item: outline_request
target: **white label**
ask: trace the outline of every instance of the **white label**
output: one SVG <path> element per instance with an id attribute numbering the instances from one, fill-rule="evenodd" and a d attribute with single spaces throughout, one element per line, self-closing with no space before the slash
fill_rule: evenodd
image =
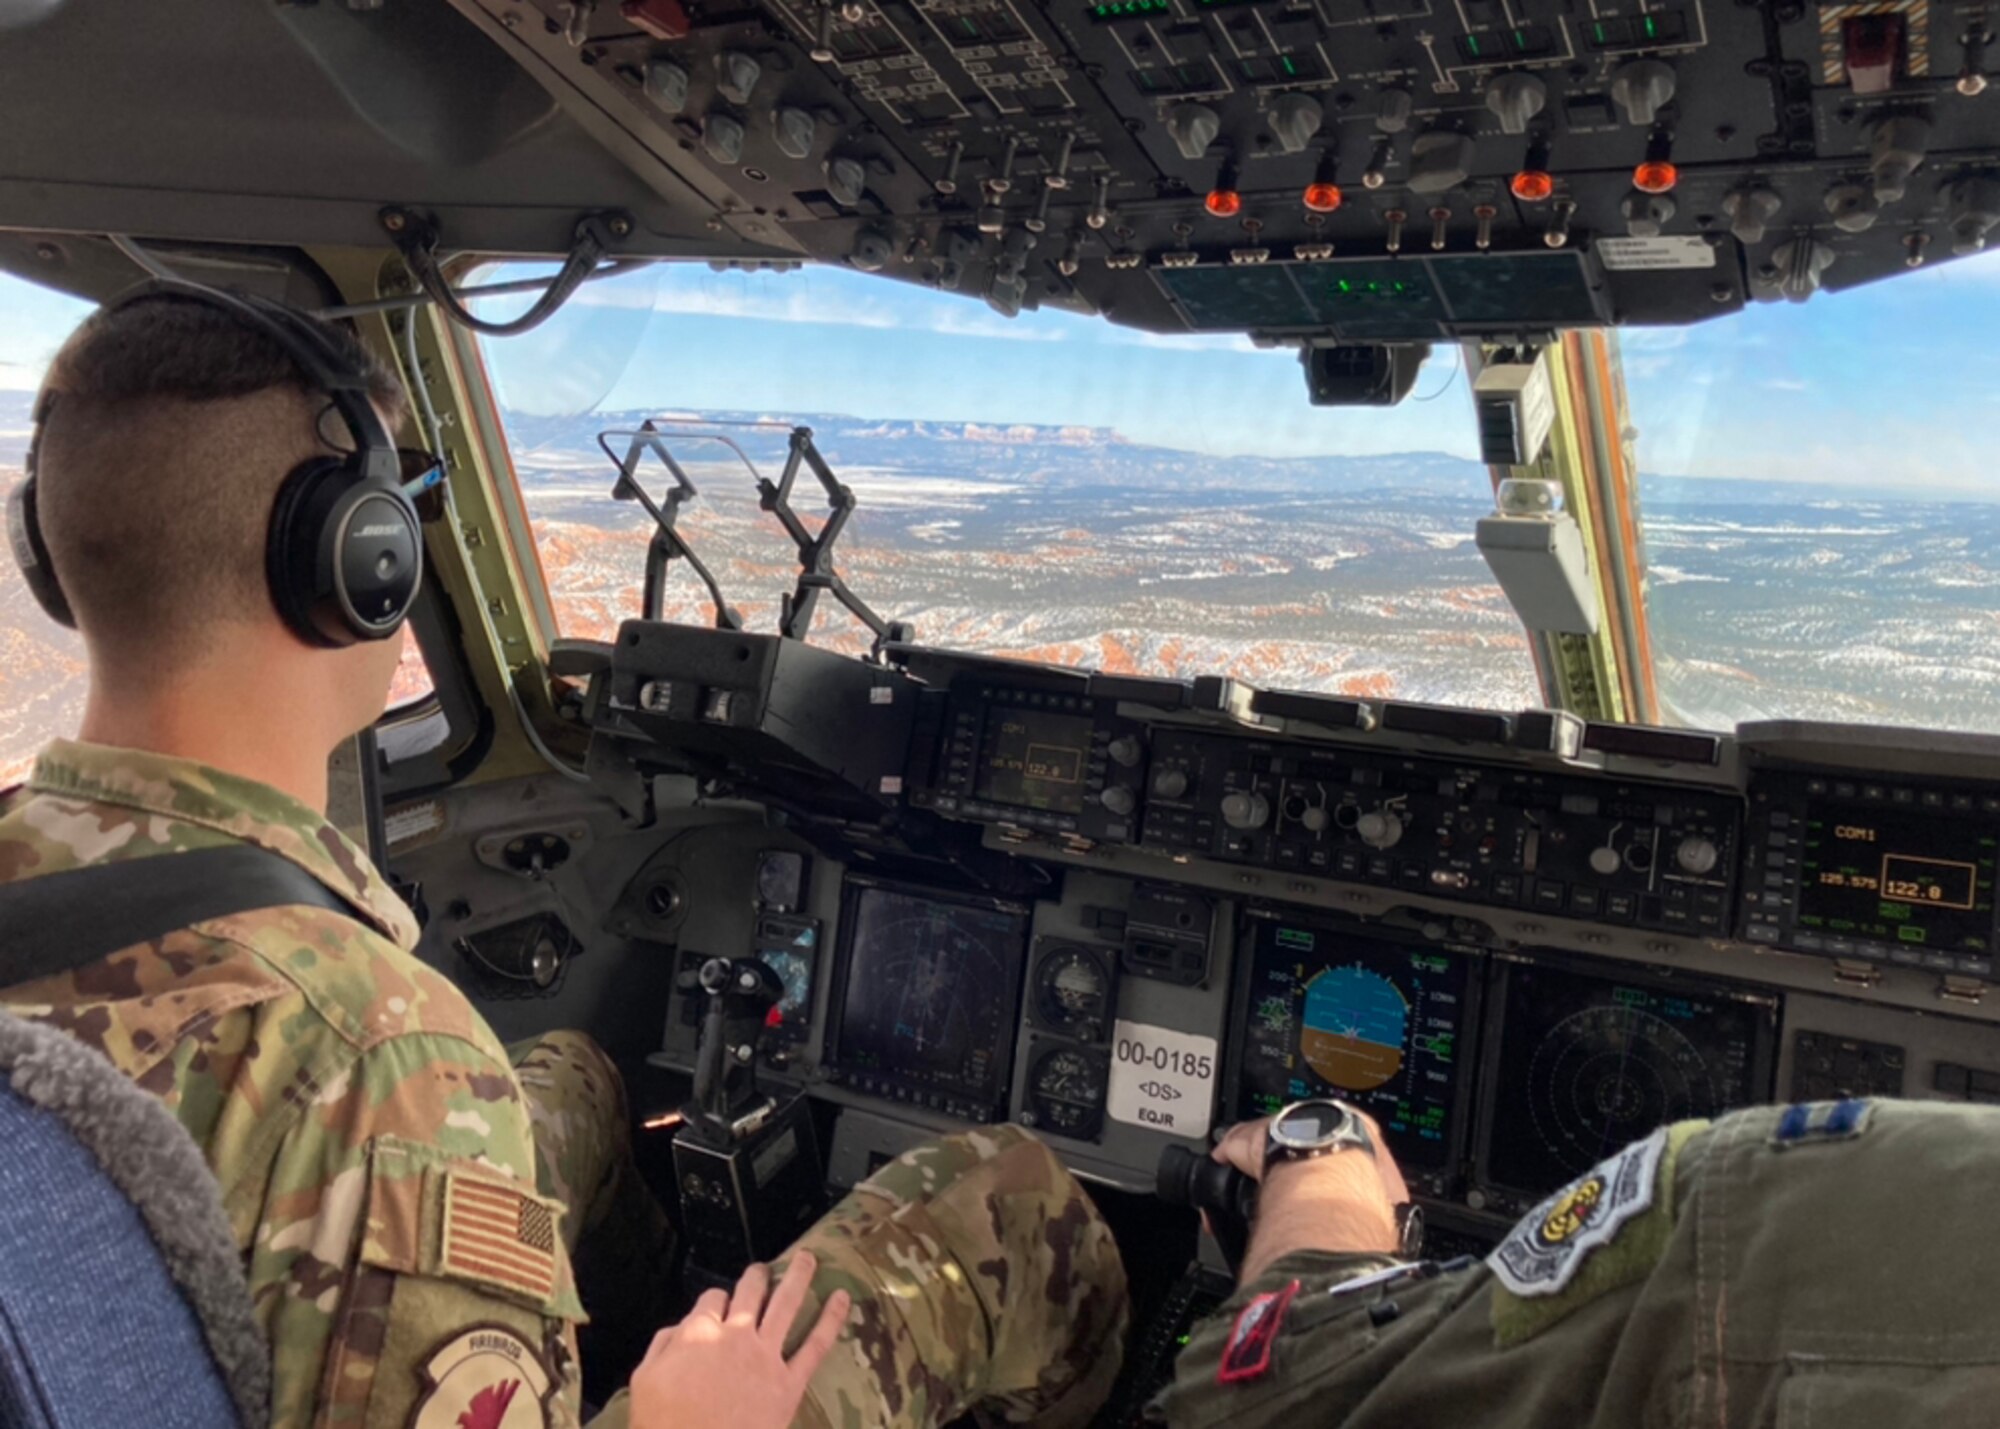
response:
<path id="1" fill-rule="evenodd" d="M 384 817 L 384 834 L 386 842 L 392 846 L 440 830 L 445 823 L 442 804 L 432 801 L 425 801 L 388 811 Z"/>
<path id="2" fill-rule="evenodd" d="M 1218 1058 L 1216 1039 L 1119 1019 L 1115 1024 L 1107 1103 L 1108 1114 L 1116 1121 L 1152 1128 L 1181 1138 L 1206 1137 L 1211 1123 Z"/>
<path id="3" fill-rule="evenodd" d="M 1630 270 L 1707 269 L 1717 266 L 1717 252 L 1703 237 L 1682 235 L 1650 237 L 1605 237 L 1595 240 L 1595 250 L 1606 268 L 1619 271 Z"/>

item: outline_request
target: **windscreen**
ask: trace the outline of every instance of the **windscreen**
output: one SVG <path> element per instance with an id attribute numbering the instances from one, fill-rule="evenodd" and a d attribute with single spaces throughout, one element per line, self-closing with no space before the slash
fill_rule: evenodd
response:
<path id="1" fill-rule="evenodd" d="M 1263 685 L 1510 708 L 1539 702 L 1529 642 L 1471 539 L 1493 498 L 1456 349 L 1440 347 L 1403 407 L 1362 411 L 1311 407 L 1297 356 L 1229 334 L 1151 335 L 1052 307 L 1005 320 L 977 299 L 825 267 L 780 275 L 672 265 L 587 285 L 543 330 L 483 344 L 562 635 L 606 639 L 638 612 L 649 520 L 636 504 L 609 500 L 613 471 L 595 436 L 656 419 L 698 494 L 679 509 L 676 524 L 753 630 L 770 630 L 797 576 L 796 551 L 759 503 L 756 475 L 777 481 L 792 428 L 803 425 L 858 504 L 832 555 L 844 580 L 885 619 L 908 620 L 923 644 L 1124 673 L 1237 676 Z M 667 618 L 708 624 L 714 603 L 684 564 L 675 565 L 665 588 Z M 824 595 L 813 638 L 838 649 L 865 650 L 868 635 Z M 1022 748 L 1017 772 L 1053 810 L 1065 799 L 1061 779 L 1035 779 Z M 815 527 L 826 501 L 808 473 L 792 498 Z M 595 374 L 577 390 L 551 387 L 552 373 Z M 649 465 L 648 495 L 663 501 L 670 477 Z M 621 355 L 622 371 L 595 358 L 601 347 Z"/>

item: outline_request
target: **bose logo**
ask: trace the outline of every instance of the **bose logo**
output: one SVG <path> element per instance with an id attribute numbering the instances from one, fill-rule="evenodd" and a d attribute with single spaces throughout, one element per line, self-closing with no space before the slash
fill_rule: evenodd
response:
<path id="1" fill-rule="evenodd" d="M 399 525 L 375 525 L 360 528 L 350 533 L 357 538 L 376 538 L 402 536 L 406 529 Z"/>

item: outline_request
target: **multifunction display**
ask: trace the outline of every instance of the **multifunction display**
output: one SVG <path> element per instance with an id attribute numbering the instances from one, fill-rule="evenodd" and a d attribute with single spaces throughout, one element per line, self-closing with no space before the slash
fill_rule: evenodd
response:
<path id="1" fill-rule="evenodd" d="M 1469 993 L 1474 957 L 1287 920 L 1256 917 L 1246 921 L 1249 949 L 1240 983 L 1240 1040 L 1235 1083 L 1235 1112 L 1240 1119 L 1268 1115 L 1290 1101 L 1316 1096 L 1337 1097 L 1367 1111 L 1381 1126 L 1399 1163 L 1412 1173 L 1448 1167 L 1458 1151 L 1461 1082 L 1469 1069 Z"/>
<path id="2" fill-rule="evenodd" d="M 1810 803 L 1801 834 L 1800 928 L 1989 957 L 1994 921 L 1995 838 L 1959 824 L 1916 813 L 1848 805 Z"/>
<path id="3" fill-rule="evenodd" d="M 1996 940 L 1995 872 L 2000 856 L 2000 795 L 1959 789 L 1941 789 L 1804 775 L 1772 774 L 1753 784 L 1750 846 L 1747 853 L 1744 936 L 1750 940 L 1855 961 L 1901 964 L 1985 978 L 1993 977 Z"/>
<path id="4" fill-rule="evenodd" d="M 832 1077 L 864 1092 L 935 1109 L 967 1120 L 990 1121 L 1006 1088 L 1024 968 L 1030 915 L 1025 908 L 989 902 L 962 901 L 853 881 L 846 892 L 843 910 L 840 988 L 828 1059 Z"/>
<path id="5" fill-rule="evenodd" d="M 1119 714 L 1116 701 L 1077 693 L 1078 678 L 1065 672 L 1057 688 L 997 683 L 983 676 L 954 678 L 948 696 L 925 712 L 914 755 L 912 803 L 955 817 L 1114 842 L 1131 842 L 1135 837 L 1145 778 L 1145 728 Z"/>
<path id="6" fill-rule="evenodd" d="M 989 711 L 975 793 L 975 797 L 1013 806 L 1073 815 L 1083 811 L 1087 795 L 1093 726 L 1092 718 L 1009 706 L 997 706 Z"/>
<path id="7" fill-rule="evenodd" d="M 1767 1099 L 1778 1001 L 1709 984 L 1601 978 L 1552 964 L 1498 961 L 1488 1035 L 1498 1040 L 1486 1095 L 1488 1106 L 1480 1176 L 1504 1208 L 1510 1191 L 1530 1203 L 1665 1123 L 1709 1116 Z"/>

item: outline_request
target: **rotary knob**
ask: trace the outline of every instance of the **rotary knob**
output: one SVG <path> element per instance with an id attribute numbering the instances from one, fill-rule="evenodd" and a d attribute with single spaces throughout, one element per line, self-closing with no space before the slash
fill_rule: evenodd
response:
<path id="1" fill-rule="evenodd" d="M 1189 791 L 1189 779 L 1185 772 L 1177 768 L 1163 768 L 1156 773 L 1152 782 L 1152 792 L 1155 797 L 1168 800 L 1179 800 Z"/>
<path id="2" fill-rule="evenodd" d="M 1302 814 L 1299 821 L 1306 830 L 1317 834 L 1327 829 L 1332 821 L 1325 806 L 1310 806 Z"/>
<path id="3" fill-rule="evenodd" d="M 1547 101 L 1547 89 L 1542 80 L 1530 73 L 1512 72 L 1496 76 L 1486 87 L 1486 104 L 1499 120 L 1503 133 L 1511 135 L 1525 134 L 1531 121 L 1545 109 Z"/>
<path id="4" fill-rule="evenodd" d="M 1135 737 L 1127 735 L 1112 739 L 1107 748 L 1107 752 L 1111 760 L 1122 767 L 1130 768 L 1138 765 L 1143 753 L 1143 747 Z"/>
<path id="5" fill-rule="evenodd" d="M 1622 859 L 1617 849 L 1607 845 L 1593 849 L 1589 856 L 1589 865 L 1593 871 L 1601 875 L 1608 876 L 1616 873 L 1621 869 Z"/>
<path id="6" fill-rule="evenodd" d="M 1428 195 L 1443 193 L 1463 183 L 1469 178 L 1473 161 L 1474 145 L 1468 136 L 1450 130 L 1434 130 L 1418 135 L 1412 143 L 1407 184 L 1412 192 Z"/>
<path id="7" fill-rule="evenodd" d="M 1167 113 L 1166 124 L 1169 135 L 1183 158 L 1191 161 L 1201 159 L 1220 132 L 1220 117 L 1213 109 L 1197 103 L 1181 103 Z"/>
<path id="8" fill-rule="evenodd" d="M 1403 823 L 1399 816 L 1387 810 L 1377 810 L 1361 815 L 1356 824 L 1356 832 L 1363 842 L 1372 848 L 1386 849 L 1398 843 L 1403 833 Z"/>
<path id="9" fill-rule="evenodd" d="M 1136 797 L 1131 789 L 1121 785 L 1112 785 L 1103 790 L 1100 796 L 1100 801 L 1106 810 L 1119 817 L 1130 816 L 1136 807 Z"/>
<path id="10" fill-rule="evenodd" d="M 782 153 L 791 159 L 802 160 L 809 156 L 816 136 L 817 121 L 810 112 L 797 107 L 783 106 L 773 110 L 772 121 L 774 141 Z"/>
<path id="11" fill-rule="evenodd" d="M 1673 98 L 1677 88 L 1677 80 L 1674 70 L 1664 62 L 1653 59 L 1642 59 L 1625 64 L 1613 74 L 1610 89 L 1611 96 L 1631 126 L 1650 127 L 1656 120 L 1659 110 Z"/>
<path id="12" fill-rule="evenodd" d="M 1269 820 L 1270 810 L 1269 802 L 1264 794 L 1253 792 L 1235 792 L 1225 796 L 1221 802 L 1221 811 L 1224 822 L 1233 829 L 1246 830 L 1262 827 Z"/>
<path id="13" fill-rule="evenodd" d="M 1694 875 L 1705 875 L 1715 868 L 1719 860 L 1719 851 L 1711 839 L 1700 836 L 1691 836 L 1680 841 L 1675 852 L 1676 863 L 1685 872 Z"/>

